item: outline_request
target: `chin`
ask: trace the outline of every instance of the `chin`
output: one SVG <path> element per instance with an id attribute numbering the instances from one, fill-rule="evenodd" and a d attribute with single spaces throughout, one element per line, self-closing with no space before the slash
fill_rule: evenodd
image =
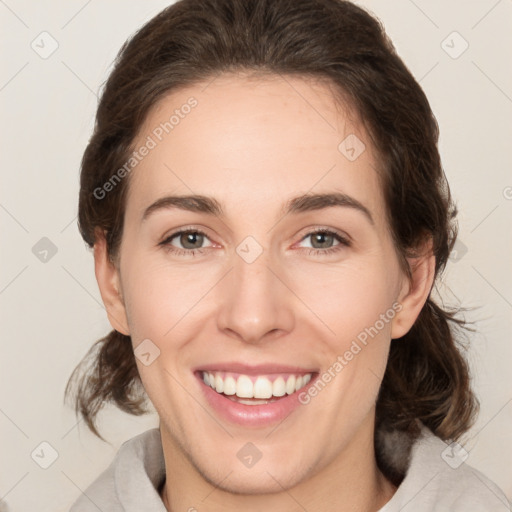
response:
<path id="1" fill-rule="evenodd" d="M 280 467 L 261 468 L 257 471 L 256 468 L 242 470 L 238 468 L 226 468 L 225 477 L 214 480 L 206 478 L 210 483 L 219 489 L 232 494 L 247 495 L 261 495 L 279 493 L 291 488 L 298 484 L 302 477 L 294 471 L 293 475 L 290 475 L 290 465 L 287 464 Z M 214 469 L 217 476 L 218 474 L 218 469 Z"/>

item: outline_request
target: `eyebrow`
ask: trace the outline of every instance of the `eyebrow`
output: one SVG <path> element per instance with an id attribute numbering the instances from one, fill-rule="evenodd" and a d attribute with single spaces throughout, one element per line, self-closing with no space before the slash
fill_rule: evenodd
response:
<path id="1" fill-rule="evenodd" d="M 331 207 L 346 207 L 354 209 L 364 214 L 371 224 L 374 225 L 374 220 L 369 210 L 360 202 L 354 198 L 344 193 L 323 193 L 321 194 L 306 194 L 295 197 L 286 202 L 281 211 L 281 215 L 293 214 L 324 209 Z M 142 222 L 146 220 L 157 211 L 171 209 L 175 208 L 187 211 L 203 213 L 220 217 L 224 214 L 222 206 L 215 198 L 202 195 L 185 195 L 183 196 L 166 196 L 157 200 L 144 210 L 142 218 Z"/>

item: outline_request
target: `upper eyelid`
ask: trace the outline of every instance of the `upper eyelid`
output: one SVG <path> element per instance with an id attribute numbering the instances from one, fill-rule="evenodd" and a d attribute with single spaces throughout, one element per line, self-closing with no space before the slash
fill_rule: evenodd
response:
<path id="1" fill-rule="evenodd" d="M 188 233 L 198 233 L 204 236 L 210 240 L 211 243 L 212 241 L 209 236 L 204 230 L 197 228 L 181 228 L 176 231 L 164 236 L 160 244 L 164 244 L 177 237 L 180 235 Z"/>
<path id="2" fill-rule="evenodd" d="M 308 236 L 318 233 L 324 233 L 324 232 L 332 234 L 337 236 L 348 241 L 352 241 L 352 237 L 347 233 L 341 230 L 336 229 L 332 228 L 311 228 L 302 236 L 301 240 Z"/>

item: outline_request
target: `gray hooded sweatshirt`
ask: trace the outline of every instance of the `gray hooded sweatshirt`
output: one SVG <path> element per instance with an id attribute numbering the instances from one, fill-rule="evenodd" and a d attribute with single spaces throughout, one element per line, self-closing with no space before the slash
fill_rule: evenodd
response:
<path id="1" fill-rule="evenodd" d="M 388 465 L 398 470 L 401 463 L 404 476 L 393 498 L 377 512 L 504 512 L 512 510 L 511 505 L 502 491 L 480 472 L 465 463 L 467 454 L 461 446 L 454 443 L 448 445 L 423 426 L 420 437 L 408 446 L 401 433 L 390 437 L 385 444 L 384 456 Z M 159 428 L 153 428 L 123 443 L 110 466 L 81 494 L 71 508 L 69 512 L 167 512 L 158 492 L 165 479 L 165 467 Z"/>

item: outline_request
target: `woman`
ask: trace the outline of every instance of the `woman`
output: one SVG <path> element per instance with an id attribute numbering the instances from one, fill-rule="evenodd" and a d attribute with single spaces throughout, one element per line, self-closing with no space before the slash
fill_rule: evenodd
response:
<path id="1" fill-rule="evenodd" d="M 76 407 L 96 435 L 95 416 L 107 400 L 132 414 L 143 414 L 148 398 L 159 414 L 160 426 L 125 442 L 112 464 L 73 505 L 72 512 L 94 510 L 183 510 L 360 511 L 509 510 L 504 494 L 483 475 L 463 462 L 468 454 L 456 441 L 471 427 L 477 408 L 466 363 L 451 328 L 462 323 L 434 302 L 430 291 L 445 265 L 456 238 L 455 212 L 437 150 L 438 128 L 424 93 L 393 49 L 378 21 L 353 3 L 336 0 L 181 0 L 152 19 L 123 47 L 101 97 L 95 130 L 83 157 L 78 223 L 84 240 L 93 248 L 97 281 L 113 331 L 94 346 L 83 374 L 74 373 L 67 390 L 76 382 Z"/>

